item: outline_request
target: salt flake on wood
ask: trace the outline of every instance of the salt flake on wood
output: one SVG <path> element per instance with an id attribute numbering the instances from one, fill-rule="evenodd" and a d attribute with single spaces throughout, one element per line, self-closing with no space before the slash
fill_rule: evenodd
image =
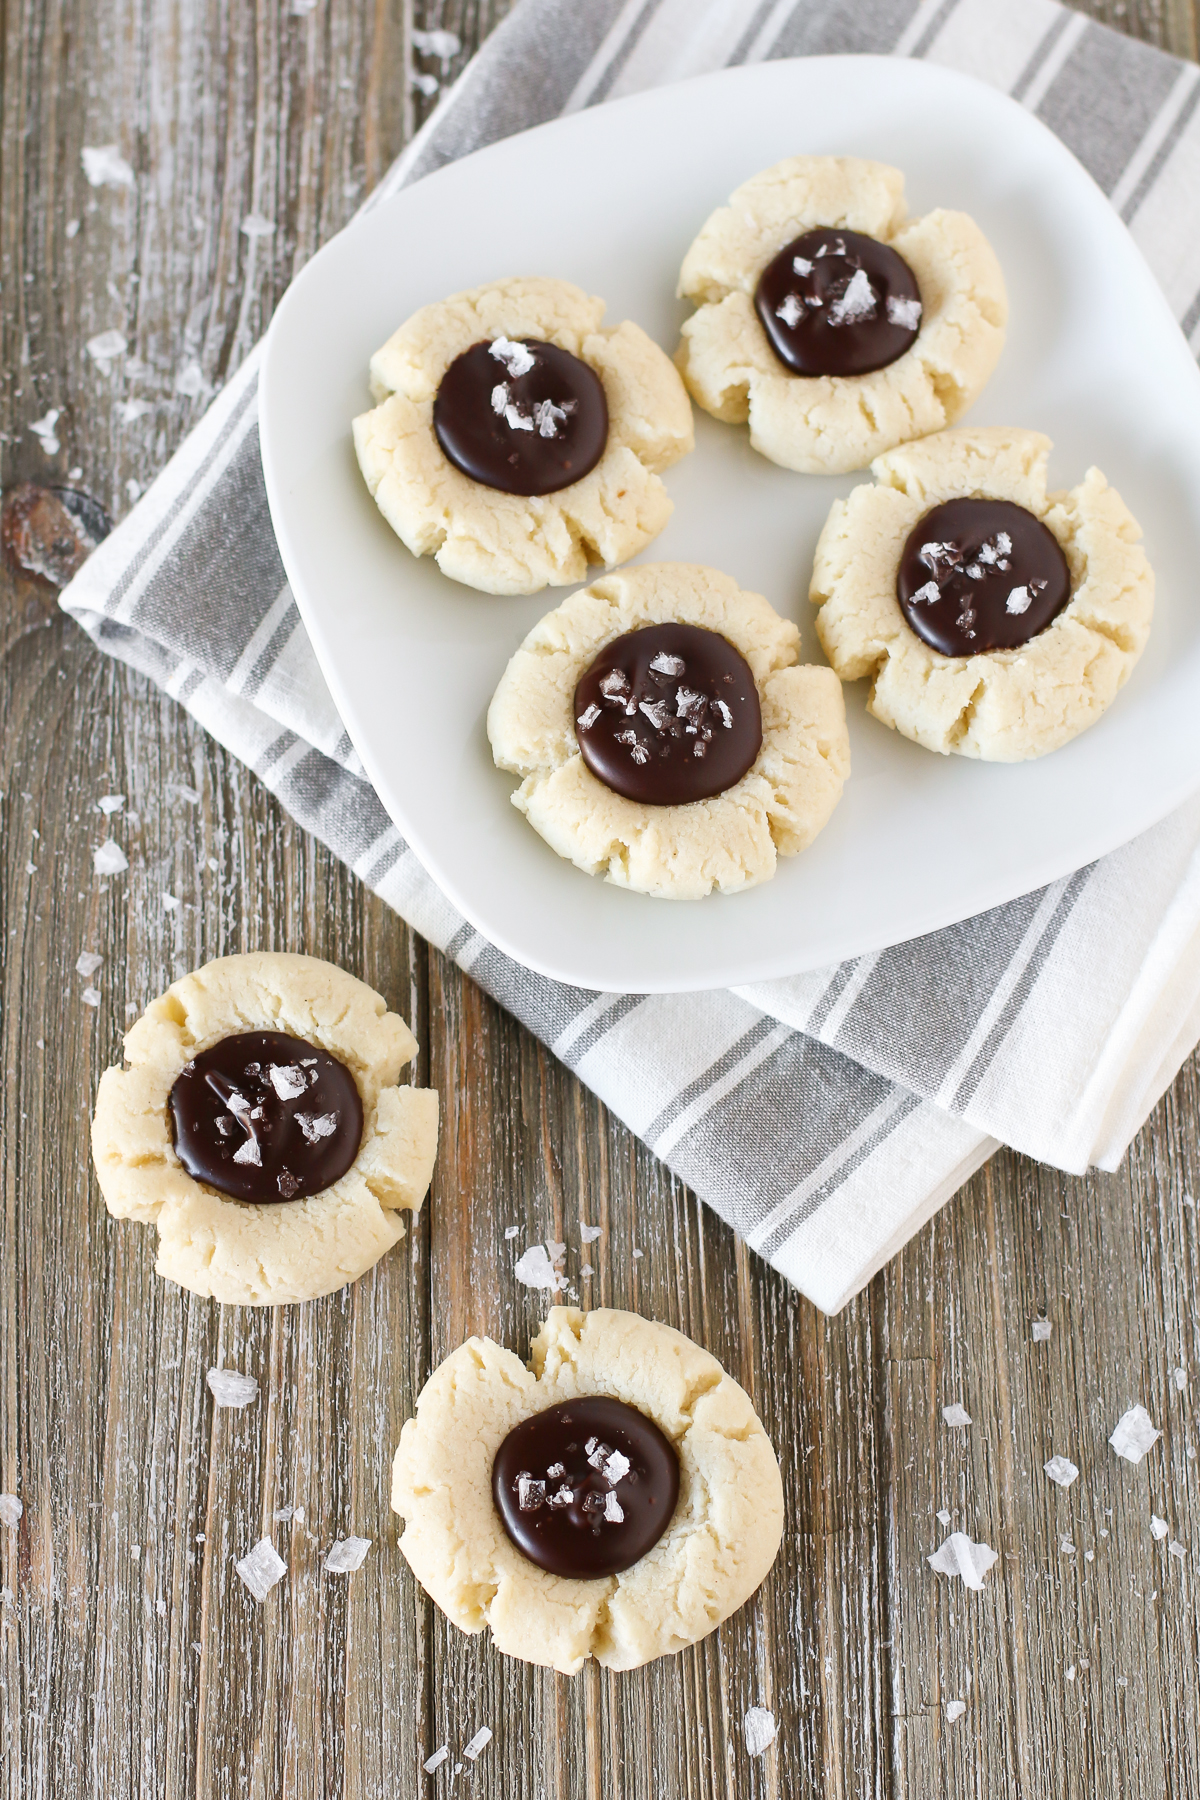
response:
<path id="1" fill-rule="evenodd" d="M 966 1703 L 960 1699 L 948 1701 L 945 1708 L 946 1719 L 950 1723 L 954 1723 L 966 1713 Z"/>
<path id="2" fill-rule="evenodd" d="M 929 1565 L 937 1572 L 952 1577 L 959 1574 L 965 1587 L 977 1591 L 982 1589 L 984 1577 L 998 1560 L 998 1554 L 987 1545 L 973 1542 L 963 1532 L 954 1532 L 936 1552 L 927 1558 Z"/>
<path id="3" fill-rule="evenodd" d="M 2 1493 L 0 1497 L 0 1524 L 13 1529 L 17 1526 L 23 1513 L 23 1502 L 14 1494 Z"/>
<path id="4" fill-rule="evenodd" d="M 116 144 L 95 147 L 85 145 L 81 150 L 81 158 L 86 179 L 91 186 L 132 187 L 135 183 L 135 175 L 130 165 L 121 155 Z"/>
<path id="5" fill-rule="evenodd" d="M 356 1571 L 362 1564 L 371 1545 L 372 1540 L 353 1536 L 335 1541 L 326 1557 L 323 1567 L 327 1573 L 347 1573 Z"/>
<path id="6" fill-rule="evenodd" d="M 949 1525 L 951 1521 L 951 1515 L 949 1511 L 944 1509 L 937 1512 L 936 1516 L 938 1520 L 944 1527 Z"/>
<path id="7" fill-rule="evenodd" d="M 972 1420 L 960 1403 L 956 1403 L 943 1407 L 942 1414 L 945 1423 L 952 1428 L 964 1428 L 972 1424 Z"/>
<path id="8" fill-rule="evenodd" d="M 119 330 L 111 329 L 94 336 L 87 341 L 85 347 L 87 353 L 98 364 L 103 366 L 124 353 L 127 348 L 127 340 Z"/>
<path id="9" fill-rule="evenodd" d="M 511 1225 L 505 1228 L 504 1235 L 506 1242 L 519 1235 L 520 1227 L 517 1225 Z"/>
<path id="10" fill-rule="evenodd" d="M 92 976 L 101 965 L 104 959 L 102 954 L 89 951 L 82 951 L 77 959 L 75 966 L 76 972 L 86 979 Z"/>
<path id="11" fill-rule="evenodd" d="M 440 1747 L 422 1764 L 426 1773 L 432 1774 L 449 1759 L 448 1746 L 444 1744 Z"/>
<path id="12" fill-rule="evenodd" d="M 1153 1425 L 1147 1412 L 1141 1405 L 1135 1405 L 1122 1415 L 1108 1441 L 1117 1454 L 1133 1464 L 1138 1464 L 1162 1434 Z"/>
<path id="13" fill-rule="evenodd" d="M 125 806 L 125 795 L 107 794 L 99 797 L 96 803 L 97 809 L 107 816 L 115 812 L 120 812 Z"/>
<path id="14" fill-rule="evenodd" d="M 1050 1340 L 1052 1333 L 1052 1323 L 1045 1319 L 1036 1319 L 1031 1322 L 1031 1334 L 1033 1342 L 1044 1342 Z"/>
<path id="15" fill-rule="evenodd" d="M 275 1550 L 269 1538 L 263 1537 L 243 1558 L 235 1562 L 236 1572 L 254 1597 L 261 1603 L 286 1572 L 286 1565 Z"/>
<path id="16" fill-rule="evenodd" d="M 745 1714 L 743 1724 L 747 1752 L 752 1757 L 761 1756 L 776 1739 L 777 1729 L 774 1717 L 769 1709 L 752 1705 Z"/>
<path id="17" fill-rule="evenodd" d="M 1150 1524 L 1150 1531 L 1155 1540 L 1160 1541 L 1167 1536 L 1168 1530 L 1167 1521 L 1151 1513 Z"/>
<path id="18" fill-rule="evenodd" d="M 129 866 L 128 860 L 122 849 L 114 840 L 107 839 L 93 851 L 93 865 L 96 873 L 102 875 L 113 875 L 126 871 Z"/>
<path id="19" fill-rule="evenodd" d="M 428 30 L 413 29 L 410 34 L 413 45 L 421 53 L 437 57 L 444 63 L 449 62 L 462 49 L 461 40 L 457 34 L 449 30 L 439 28 Z"/>
<path id="20" fill-rule="evenodd" d="M 514 1266 L 514 1273 L 519 1281 L 531 1288 L 558 1292 L 565 1284 L 563 1279 L 555 1270 L 543 1245 L 535 1244 L 528 1248 Z"/>
<path id="21" fill-rule="evenodd" d="M 602 1227 L 588 1224 L 580 1223 L 580 1236 L 583 1243 L 591 1243 L 597 1241 L 602 1234 Z"/>
<path id="22" fill-rule="evenodd" d="M 44 453 L 48 456 L 55 456 L 61 446 L 55 429 L 61 409 L 55 408 L 49 410 L 41 419 L 31 422 L 27 429 L 37 437 Z"/>
<path id="23" fill-rule="evenodd" d="M 206 1377 L 206 1383 L 218 1408 L 243 1409 L 259 1398 L 259 1385 L 256 1377 L 220 1367 L 208 1370 Z"/>
<path id="24" fill-rule="evenodd" d="M 493 1734 L 490 1728 L 482 1726 L 463 1748 L 462 1755 L 468 1760 L 473 1762 L 492 1739 Z"/>
<path id="25" fill-rule="evenodd" d="M 177 911 L 181 903 L 179 899 L 171 893 L 163 892 L 160 896 L 163 907 L 165 911 L 170 912 Z"/>
<path id="26" fill-rule="evenodd" d="M 80 1000 L 89 1007 L 98 1008 L 101 1002 L 101 995 L 99 990 L 93 986 L 87 986 L 81 991 Z"/>
<path id="27" fill-rule="evenodd" d="M 1181 1561 L 1185 1559 L 1187 1554 L 1187 1550 L 1185 1546 L 1177 1540 L 1171 1540 L 1168 1544 L 1168 1554 Z"/>
<path id="28" fill-rule="evenodd" d="M 252 240 L 272 236 L 276 229 L 275 223 L 258 212 L 252 212 L 241 221 L 240 232 Z"/>
<path id="29" fill-rule="evenodd" d="M 1075 1481 L 1079 1473 L 1078 1467 L 1065 1457 L 1055 1454 L 1043 1465 L 1045 1473 L 1060 1487 L 1067 1488 Z"/>

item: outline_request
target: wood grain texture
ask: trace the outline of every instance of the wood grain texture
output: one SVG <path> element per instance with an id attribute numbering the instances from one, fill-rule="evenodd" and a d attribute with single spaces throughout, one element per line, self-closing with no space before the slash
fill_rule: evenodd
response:
<path id="1" fill-rule="evenodd" d="M 453 1763 L 427 1779 L 420 1762 L 444 1742 L 455 1752 L 485 1722 L 496 1737 L 455 1788 L 532 1800 L 757 1800 L 759 1796 L 1200 1796 L 1195 1563 L 1200 1556 L 1197 1433 L 1179 1367 L 1198 1380 L 1198 1225 L 1200 1068 L 1189 1062 L 1117 1174 L 1076 1180 L 1001 1153 L 837 1320 L 823 1319 L 704 1209 L 538 1044 L 290 823 L 260 784 L 149 684 L 100 656 L 40 589 L 4 574 L 0 598 L 0 1140 L 0 1488 L 24 1498 L 20 1528 L 0 1531 L 0 1798 L 10 1800 L 404 1797 L 449 1791 Z M 404 74 L 450 76 L 506 9 L 505 0 L 326 0 L 305 14 L 263 1 L 2 0 L 0 420 L 4 483 L 81 468 L 80 482 L 119 516 L 249 347 L 294 270 L 346 220 L 433 103 Z M 428 1371 L 471 1330 L 524 1349 L 540 1307 L 512 1277 L 504 1226 L 563 1240 L 586 1302 L 625 1305 L 673 1322 L 718 1355 L 753 1394 L 785 1469 L 787 1528 L 780 1559 L 757 1599 L 703 1646 L 634 1674 L 565 1680 L 509 1661 L 447 1627 L 406 1572 L 388 1505 L 389 1456 Z M 423 1048 L 413 1078 L 441 1089 L 445 1120 L 432 1197 L 406 1241 L 352 1291 L 276 1314 L 214 1307 L 156 1280 L 152 1232 L 107 1220 L 89 1167 L 89 1102 L 130 1018 L 173 978 L 214 955 L 258 946 L 310 950 L 363 975 L 412 1021 Z M 1082 9 L 1183 55 L 1197 52 L 1193 0 L 1097 0 Z M 928 1573 L 940 1509 L 1003 1559 L 979 1596 Z M 125 794 L 129 875 L 105 883 L 91 870 L 101 793 Z M 1166 1433 L 1153 1459 L 1133 1470 L 1103 1447 L 1117 1416 L 1141 1399 Z M 88 189 L 79 164 L 82 144 L 116 143 L 142 178 L 135 192 Z M 231 1566 L 265 1531 L 289 1572 L 260 1609 Z M 214 1412 L 204 1375 L 218 1360 L 256 1373 L 263 1397 L 243 1413 Z M 323 1552 L 349 1531 L 374 1540 L 364 1569 L 349 1578 L 322 1575 Z M 760 1761 L 746 1758 L 740 1722 L 751 1703 L 774 1710 L 780 1738 Z M 135 362 L 105 371 L 83 352 L 89 336 L 118 328 Z M 412 48 L 412 27 L 453 29 L 464 47 L 448 66 Z M 98 1009 L 80 1003 L 79 950 L 101 951 Z M 62 451 L 48 461 L 26 426 L 55 406 Z M 1067 1493 L 1040 1473 L 1052 1452 L 1070 1454 L 1085 1471 Z M 1149 1536 L 1152 1508 L 1189 1552 L 1180 1562 Z M 582 1278 L 579 1218 L 604 1227 Z M 239 227 L 252 211 L 277 221 L 273 237 L 248 238 Z M 950 1431 L 940 1408 L 957 1399 L 975 1424 Z M 1029 1320 L 1051 1318 L 1051 1341 L 1032 1343 Z M 116 403 L 137 398 L 149 410 L 123 423 Z"/>

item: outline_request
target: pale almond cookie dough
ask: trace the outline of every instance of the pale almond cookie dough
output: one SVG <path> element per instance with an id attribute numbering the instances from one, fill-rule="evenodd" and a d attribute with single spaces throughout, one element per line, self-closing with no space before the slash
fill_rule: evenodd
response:
<path id="1" fill-rule="evenodd" d="M 99 1182 L 110 1215 L 158 1225 L 157 1273 L 186 1289 L 231 1304 L 272 1305 L 308 1299 L 336 1290 L 367 1272 L 404 1233 L 402 1211 L 418 1209 L 431 1179 L 438 1133 L 437 1092 L 394 1084 L 418 1046 L 404 1021 L 369 986 L 330 964 L 306 956 L 266 952 L 218 959 L 176 982 L 149 1006 L 124 1039 L 125 1068 L 110 1068 L 101 1076 L 92 1128 L 92 1149 Z M 352 1075 L 363 1106 L 363 1131 L 356 1159 L 340 1180 L 312 1197 L 264 1206 L 233 1199 L 189 1175 L 173 1150 L 167 1098 L 186 1063 L 222 1040 L 256 1030 L 280 1031 L 330 1052 Z"/>
<path id="2" fill-rule="evenodd" d="M 481 286 L 419 310 L 370 360 L 371 391 L 378 405 L 354 420 L 354 442 L 363 476 L 384 517 L 414 555 L 432 555 L 446 576 L 497 595 L 527 593 L 584 579 L 589 563 L 611 567 L 635 555 L 662 530 L 674 509 L 659 474 L 693 448 L 693 421 L 687 393 L 669 357 L 632 321 L 602 329 L 604 303 L 564 280 L 516 278 Z M 446 458 L 433 427 L 437 389 L 450 364 L 473 344 L 501 340 L 539 340 L 557 345 L 590 366 L 603 385 L 608 411 L 608 441 L 598 464 L 581 479 L 554 493 L 529 497 L 503 492 L 470 478 Z"/>
<path id="3" fill-rule="evenodd" d="M 559 855 L 618 885 L 664 898 L 693 898 L 750 887 L 773 876 L 779 856 L 801 852 L 828 822 L 850 772 L 849 745 L 840 682 L 828 667 L 797 665 L 798 630 L 758 595 L 742 591 L 729 575 L 691 564 L 651 564 L 608 576 L 570 597 L 536 625 L 509 663 L 488 710 L 488 732 L 496 764 L 523 777 L 512 801 Z M 735 785 L 711 799 L 664 806 L 640 804 L 613 791 L 586 768 L 576 737 L 573 699 L 580 676 L 606 644 L 640 626 L 682 621 L 720 634 L 747 660 L 756 682 L 762 714 L 762 747 L 752 767 Z"/>
<path id="4" fill-rule="evenodd" d="M 1095 467 L 1069 492 L 1047 494 L 1045 476 L 1051 440 L 1036 432 L 1002 427 L 942 433 L 883 455 L 872 466 L 875 484 L 863 484 L 833 506 L 818 541 L 810 597 L 819 608 L 817 630 L 830 661 L 844 680 L 871 679 L 868 708 L 878 719 L 929 749 L 1004 763 L 1034 758 L 1063 745 L 1099 718 L 1130 674 L 1146 643 L 1153 610 L 1154 576 L 1139 542 L 1142 532 L 1121 499 Z M 932 507 L 959 496 L 1011 500 L 1036 516 L 1060 543 L 1071 575 L 1071 598 L 1048 626 L 1022 646 L 965 657 L 943 656 L 912 631 L 896 598 L 897 565 L 908 534 Z"/>
<path id="5" fill-rule="evenodd" d="M 471 1338 L 434 1372 L 418 1398 L 416 1416 L 405 1424 L 393 1464 L 392 1506 L 406 1521 L 399 1545 L 418 1580 L 452 1622 L 470 1634 L 489 1626 L 498 1649 L 523 1660 L 575 1675 L 589 1656 L 610 1669 L 630 1669 L 699 1641 L 746 1602 L 764 1579 L 778 1553 L 783 1521 L 782 1485 L 775 1454 L 746 1394 L 708 1353 L 668 1326 L 623 1311 L 553 1308 L 534 1342 L 528 1369 L 515 1354 L 486 1339 Z M 577 1580 L 548 1573 L 523 1556 L 507 1535 L 493 1501 L 490 1475 L 497 1450 L 514 1425 L 547 1408 L 591 1393 L 613 1396 L 650 1417 L 673 1445 L 681 1466 L 678 1503 L 666 1532 L 642 1558 L 619 1575 Z"/>
<path id="6" fill-rule="evenodd" d="M 1003 276 L 994 253 L 976 223 L 966 214 L 938 209 L 914 221 L 906 218 L 902 173 L 886 165 L 854 158 L 803 156 L 786 160 L 748 180 L 709 218 L 683 260 L 678 292 L 700 308 L 685 324 L 677 361 L 695 401 L 721 421 L 749 422 L 751 445 L 772 461 L 800 472 L 844 472 L 865 467 L 875 455 L 954 423 L 975 400 L 994 368 L 1004 342 L 1008 306 Z M 760 274 L 785 245 L 808 230 L 824 226 L 859 231 L 889 246 L 905 260 L 917 280 L 922 306 L 919 334 L 908 350 L 886 367 L 859 376 L 800 376 L 778 360 L 754 308 Z"/>

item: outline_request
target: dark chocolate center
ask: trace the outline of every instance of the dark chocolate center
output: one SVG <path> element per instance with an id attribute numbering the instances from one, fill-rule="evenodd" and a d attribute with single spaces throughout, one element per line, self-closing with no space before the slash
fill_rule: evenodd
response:
<path id="1" fill-rule="evenodd" d="M 174 1148 L 185 1169 L 196 1179 L 239 1200 L 262 1204 L 308 1197 L 334 1184 L 352 1165 L 359 1149 L 364 1109 L 351 1071 L 323 1049 L 282 1032 L 257 1031 L 225 1038 L 188 1063 L 175 1081 L 167 1101 Z"/>
<path id="2" fill-rule="evenodd" d="M 590 366 L 556 345 L 535 340 L 515 341 L 503 337 L 479 342 L 454 359 L 444 374 L 434 402 L 433 421 L 438 441 L 449 460 L 472 480 L 504 492 L 532 497 L 558 491 L 581 479 L 599 462 L 607 442 L 608 412 L 604 387 Z"/>
<path id="3" fill-rule="evenodd" d="M 753 764 L 763 743 L 760 704 L 753 673 L 740 653 L 720 634 L 689 624 L 672 622 L 633 630 L 607 645 L 579 680 L 574 697 L 575 730 L 585 764 L 598 779 L 621 796 L 650 805 L 684 804 L 718 795 L 733 786 Z"/>
<path id="4" fill-rule="evenodd" d="M 946 656 L 961 657 L 1023 645 L 1043 630 L 1071 598 L 1070 568 L 1056 538 L 1036 516 L 1014 502 L 962 497 L 936 506 L 920 520 L 906 541 L 897 570 L 896 595 L 910 627 L 930 647 Z"/>
<path id="5" fill-rule="evenodd" d="M 894 249 L 860 232 L 822 228 L 808 231 L 784 247 L 761 274 L 755 296 L 756 309 L 776 356 L 791 372 L 807 376 L 864 374 L 894 363 L 914 342 L 920 327 L 922 308 L 919 288 L 911 269 Z"/>
<path id="6" fill-rule="evenodd" d="M 591 1396 L 553 1406 L 516 1426 L 501 1444 L 492 1468 L 493 1497 L 509 1538 L 530 1561 L 554 1575 L 586 1579 L 616 1574 L 638 1562 L 662 1536 L 674 1512 L 679 1490 L 679 1463 L 673 1446 L 651 1419 L 625 1402 L 607 1396 Z"/>

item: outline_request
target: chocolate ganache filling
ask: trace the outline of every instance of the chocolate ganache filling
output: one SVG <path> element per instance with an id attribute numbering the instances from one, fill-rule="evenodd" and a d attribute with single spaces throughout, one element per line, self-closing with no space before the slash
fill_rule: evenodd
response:
<path id="1" fill-rule="evenodd" d="M 257 1031 L 225 1038 L 187 1063 L 171 1088 L 167 1104 L 175 1151 L 186 1170 L 198 1180 L 236 1199 L 259 1204 L 277 1203 L 311 1196 L 334 1184 L 351 1166 L 360 1149 L 364 1109 L 351 1071 L 322 1048 L 282 1032 Z"/>
<path id="2" fill-rule="evenodd" d="M 607 441 L 608 412 L 604 386 L 588 364 L 556 345 L 535 340 L 517 341 L 503 337 L 474 344 L 448 365 L 434 401 L 433 422 L 438 441 L 449 460 L 471 479 L 502 492 L 525 496 L 546 495 L 571 485 L 591 471 L 601 459 Z"/>
<path id="3" fill-rule="evenodd" d="M 625 1402 L 606 1396 L 591 1396 L 555 1405 L 518 1424 L 501 1443 L 492 1468 L 493 1498 L 509 1538 L 529 1560 L 554 1575 L 586 1579 L 621 1573 L 642 1558 L 662 1536 L 674 1512 L 679 1490 L 679 1463 L 674 1447 L 652 1420 Z"/>
<path id="4" fill-rule="evenodd" d="M 912 271 L 897 251 L 862 233 L 821 228 L 806 232 L 785 246 L 761 273 L 755 296 L 756 310 L 777 358 L 791 371 L 804 376 L 861 375 L 892 364 L 911 346 L 919 331 L 922 315 L 920 292 Z"/>
<path id="5" fill-rule="evenodd" d="M 1058 541 L 1042 522 L 1016 502 L 962 497 L 941 504 L 923 516 L 906 540 L 897 571 L 896 595 L 910 628 L 930 647 L 946 656 L 961 657 L 1024 645 L 1044 629 L 1071 598 L 1070 570 Z"/>
<path id="6" fill-rule="evenodd" d="M 733 786 L 754 763 L 762 744 L 761 710 L 754 675 L 740 653 L 721 634 L 686 623 L 670 622 L 632 631 L 607 644 L 581 678 L 573 697 L 576 735 L 585 764 L 598 779 L 621 796 L 650 805 L 684 804 L 718 795 Z"/>

